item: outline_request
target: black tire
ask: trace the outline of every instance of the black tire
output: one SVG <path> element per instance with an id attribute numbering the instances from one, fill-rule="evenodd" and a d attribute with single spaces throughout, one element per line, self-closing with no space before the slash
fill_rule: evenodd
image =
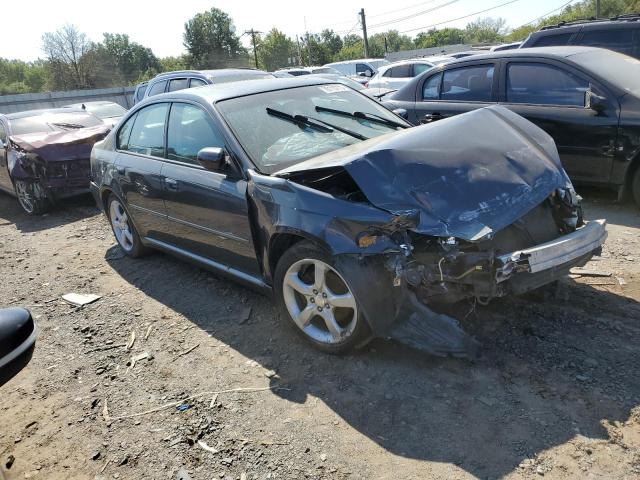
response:
<path id="1" fill-rule="evenodd" d="M 631 186 L 631 190 L 633 198 L 637 206 L 640 207 L 640 168 L 637 168 L 632 179 Z"/>
<path id="2" fill-rule="evenodd" d="M 19 204 L 25 213 L 32 216 L 38 216 L 48 212 L 52 208 L 52 203 L 47 197 L 43 197 L 42 193 L 38 194 L 37 192 L 43 189 L 35 182 L 17 179 L 13 181 L 15 193 Z"/>
<path id="3" fill-rule="evenodd" d="M 112 231 L 120 249 L 128 256 L 132 258 L 138 258 L 148 253 L 148 249 L 141 242 L 139 235 L 123 202 L 123 201 L 113 193 L 109 195 L 106 206 L 106 214 L 112 229 Z M 115 204 L 119 205 L 126 214 L 126 223 L 128 226 L 131 236 L 131 240 L 130 244 L 122 244 L 120 238 L 116 232 L 116 228 L 112 216 L 112 208 Z"/>
<path id="4" fill-rule="evenodd" d="M 274 276 L 274 290 L 278 309 L 282 320 L 302 338 L 317 349 L 326 353 L 335 354 L 345 354 L 365 345 L 372 339 L 371 331 L 365 319 L 359 311 L 351 313 L 351 318 L 355 317 L 355 326 L 351 328 L 350 333 L 341 340 L 334 343 L 328 343 L 316 340 L 310 336 L 300 327 L 296 324 L 288 310 L 285 299 L 284 287 L 285 276 L 290 267 L 300 261 L 307 260 L 319 260 L 329 266 L 341 276 L 339 278 L 350 292 L 351 290 L 344 280 L 340 271 L 334 264 L 329 254 L 309 241 L 300 241 L 286 251 L 278 261 Z M 336 307 L 331 307 L 335 316 Z"/>

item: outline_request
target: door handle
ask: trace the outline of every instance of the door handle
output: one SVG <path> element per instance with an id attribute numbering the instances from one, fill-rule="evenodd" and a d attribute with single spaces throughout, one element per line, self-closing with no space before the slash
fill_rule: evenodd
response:
<path id="1" fill-rule="evenodd" d="M 165 177 L 165 184 L 168 190 L 177 191 L 178 191 L 178 181 L 172 178 Z"/>
<path id="2" fill-rule="evenodd" d="M 427 114 L 423 117 L 420 119 L 420 123 L 423 124 L 431 123 L 431 122 L 443 119 L 444 117 L 445 116 L 438 112 L 434 112 L 430 114 Z"/>

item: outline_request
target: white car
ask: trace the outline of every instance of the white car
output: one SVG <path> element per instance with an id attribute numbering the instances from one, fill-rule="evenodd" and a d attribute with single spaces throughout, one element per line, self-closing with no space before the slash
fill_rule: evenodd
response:
<path id="1" fill-rule="evenodd" d="M 368 83 L 368 87 L 374 89 L 393 89 L 397 90 L 403 86 L 416 76 L 430 69 L 440 63 L 445 63 L 445 61 L 436 62 L 430 60 L 417 59 L 415 60 L 405 60 L 397 62 L 381 67 L 378 72 Z M 450 58 L 448 61 L 454 60 Z"/>
<path id="2" fill-rule="evenodd" d="M 330 63 L 323 66 L 330 67 L 338 71 L 343 75 L 350 77 L 361 83 L 365 83 L 376 74 L 379 68 L 389 64 L 389 62 L 385 59 L 355 59 L 357 60 L 352 60 Z"/>

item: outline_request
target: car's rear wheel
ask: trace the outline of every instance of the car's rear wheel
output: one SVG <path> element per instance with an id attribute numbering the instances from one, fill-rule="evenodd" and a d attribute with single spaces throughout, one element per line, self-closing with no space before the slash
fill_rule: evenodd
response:
<path id="1" fill-rule="evenodd" d="M 281 314 L 300 336 L 323 352 L 339 354 L 348 352 L 355 347 L 363 345 L 371 337 L 369 328 L 359 309 L 357 300 L 347 282 L 327 253 L 310 242 L 303 241 L 296 244 L 283 254 L 278 263 L 274 277 L 276 297 Z"/>
<path id="2" fill-rule="evenodd" d="M 129 256 L 135 258 L 140 256 L 146 253 L 146 249 L 142 244 L 140 238 L 130 217 L 121 200 L 113 194 L 110 194 L 107 204 L 107 213 L 114 235 L 119 246 L 124 253 Z"/>
<path id="3" fill-rule="evenodd" d="M 23 210 L 29 215 L 41 215 L 49 211 L 51 207 L 51 202 L 45 197 L 43 198 L 41 186 L 36 183 L 29 181 L 16 179 L 14 182 L 14 189 L 19 203 Z"/>

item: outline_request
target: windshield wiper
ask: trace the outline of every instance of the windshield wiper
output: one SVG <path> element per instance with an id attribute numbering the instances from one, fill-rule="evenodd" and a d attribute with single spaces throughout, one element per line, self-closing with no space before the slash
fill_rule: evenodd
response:
<path id="1" fill-rule="evenodd" d="M 299 115 L 294 115 L 267 107 L 266 110 L 269 115 L 272 115 L 282 119 L 287 120 L 298 125 L 307 126 L 326 133 L 330 133 L 335 130 L 360 140 L 368 140 L 368 137 L 322 120 L 298 114 Z"/>
<path id="2" fill-rule="evenodd" d="M 351 112 L 329 108 L 328 107 L 316 106 L 315 109 L 319 112 L 326 112 L 349 117 L 354 118 L 366 120 L 385 125 L 393 127 L 408 128 L 406 125 L 394 121 L 375 114 L 362 112 L 360 111 Z"/>

